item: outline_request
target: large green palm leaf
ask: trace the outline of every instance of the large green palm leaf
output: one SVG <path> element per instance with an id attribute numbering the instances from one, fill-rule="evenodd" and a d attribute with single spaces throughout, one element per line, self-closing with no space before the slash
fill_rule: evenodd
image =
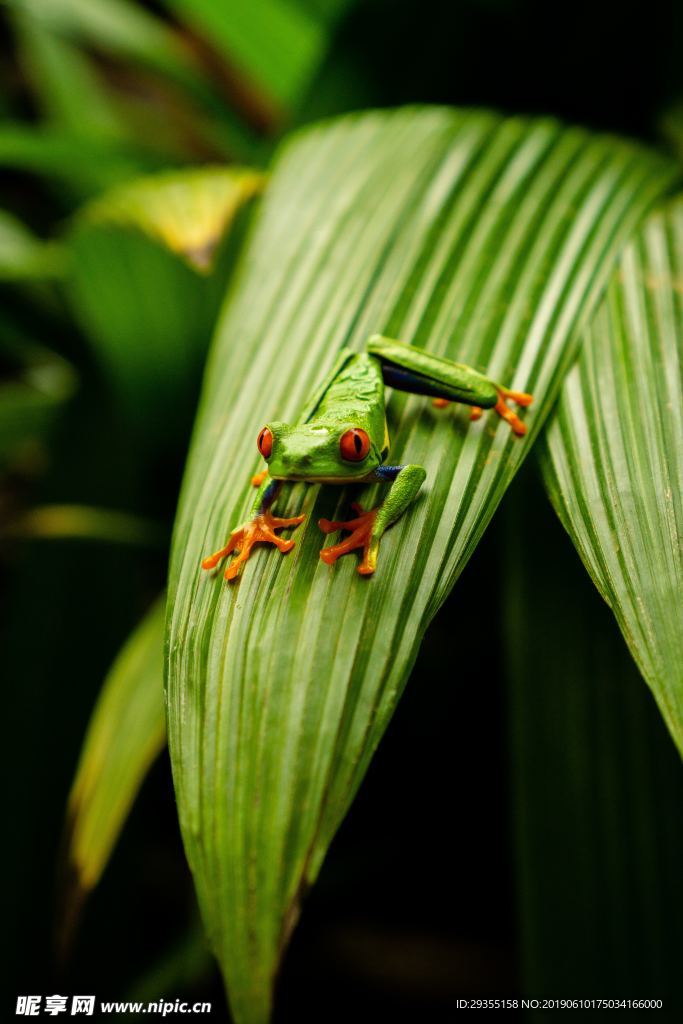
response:
<path id="1" fill-rule="evenodd" d="M 170 746 L 182 829 L 206 927 L 225 976 L 234 1013 L 240 1023 L 267 1020 L 275 971 L 307 885 L 311 884 L 394 709 L 425 629 L 458 576 L 537 433 L 576 349 L 579 334 L 625 237 L 676 176 L 669 163 L 628 145 L 548 121 L 505 120 L 493 115 L 426 108 L 348 117 L 301 133 L 282 152 L 214 344 L 177 522 L 171 569 L 167 680 Z M 290 420 L 343 344 L 359 349 L 372 331 L 381 331 L 487 370 L 497 380 L 535 393 L 526 440 L 512 438 L 507 426 L 489 418 L 471 425 L 462 410 L 437 413 L 423 399 L 392 396 L 389 409 L 393 461 L 419 462 L 428 470 L 424 495 L 383 540 L 376 578 L 361 580 L 350 557 L 332 569 L 321 562 L 318 517 L 347 513 L 351 495 L 341 488 L 295 488 L 278 509 L 308 513 L 291 556 L 263 550 L 251 559 L 240 582 L 232 587 L 199 571 L 200 557 L 222 543 L 228 530 L 243 520 L 252 499 L 248 481 L 258 464 L 255 439 L 261 424 L 274 417 Z M 487 655 L 457 637 L 443 661 L 486 686 Z"/>

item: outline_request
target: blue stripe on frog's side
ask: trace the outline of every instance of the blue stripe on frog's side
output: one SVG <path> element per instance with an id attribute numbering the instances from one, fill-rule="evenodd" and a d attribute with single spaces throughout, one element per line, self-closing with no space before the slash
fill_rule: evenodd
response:
<path id="1" fill-rule="evenodd" d="M 388 465 L 381 465 L 374 470 L 373 475 L 375 478 L 384 482 L 393 482 L 404 467 L 403 465 L 396 465 L 392 466 Z"/>

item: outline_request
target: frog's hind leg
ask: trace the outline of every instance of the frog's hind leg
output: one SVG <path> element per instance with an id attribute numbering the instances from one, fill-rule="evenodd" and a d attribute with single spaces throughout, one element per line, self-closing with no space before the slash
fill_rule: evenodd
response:
<path id="1" fill-rule="evenodd" d="M 512 401 L 521 406 L 529 406 L 533 400 L 533 396 L 529 394 L 510 390 L 486 380 L 486 387 L 477 382 L 479 391 L 475 396 L 464 392 L 456 393 L 450 384 L 441 385 L 437 382 L 410 371 L 387 365 L 382 367 L 384 382 L 390 387 L 416 394 L 432 396 L 434 407 L 441 409 L 454 402 L 470 406 L 470 420 L 475 421 L 481 418 L 485 409 L 491 408 L 503 419 L 508 422 L 513 432 L 518 436 L 523 436 L 527 429 L 525 425 L 506 402 Z"/>
<path id="2" fill-rule="evenodd" d="M 487 378 L 472 368 L 404 343 L 374 334 L 367 342 L 368 353 L 375 357 L 380 363 L 385 384 L 396 389 L 433 398 L 441 405 L 454 402 L 491 409 L 497 401 L 497 387 Z"/>
<path id="3" fill-rule="evenodd" d="M 529 406 L 533 399 L 529 394 L 512 391 L 495 383 L 474 369 L 395 340 L 376 335 L 368 340 L 368 352 L 380 361 L 385 384 L 396 389 L 432 397 L 434 406 L 442 408 L 454 401 L 471 407 L 470 419 L 477 420 L 482 416 L 485 409 L 492 409 L 509 423 L 514 433 L 521 436 L 526 432 L 526 427 L 519 417 L 508 407 L 507 401 L 512 401 L 521 406 Z"/>

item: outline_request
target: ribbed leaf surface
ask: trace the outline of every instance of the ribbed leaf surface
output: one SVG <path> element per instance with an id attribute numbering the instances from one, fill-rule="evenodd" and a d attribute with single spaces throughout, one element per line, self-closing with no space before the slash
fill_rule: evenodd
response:
<path id="1" fill-rule="evenodd" d="M 653 693 L 674 739 L 683 752 L 683 447 L 683 202 L 677 201 L 661 212 L 651 215 L 622 256 L 600 308 L 586 333 L 582 357 L 564 384 L 560 405 L 548 431 L 543 472 L 552 500 L 600 592 L 611 607 L 633 655 Z"/>
<path id="2" fill-rule="evenodd" d="M 579 329 L 601 290 L 617 248 L 675 175 L 668 163 L 629 146 L 548 121 L 503 120 L 493 115 L 426 108 L 348 117 L 302 132 L 282 151 L 213 348 L 176 528 L 172 565 L 167 677 L 170 743 L 182 830 L 205 922 L 227 981 L 233 1011 L 240 1024 L 267 1020 L 274 974 L 306 886 L 312 882 L 395 707 L 425 628 L 455 581 L 533 440 L 576 348 Z M 471 425 L 464 410 L 437 412 L 423 398 L 390 398 L 391 460 L 422 463 L 428 472 L 423 496 L 384 538 L 376 577 L 360 579 L 353 555 L 331 569 L 318 559 L 323 540 L 316 519 L 348 512 L 351 496 L 346 489 L 297 486 L 279 506 L 280 514 L 301 509 L 309 515 L 290 556 L 264 549 L 253 556 L 237 586 L 199 572 L 200 557 L 222 543 L 229 529 L 244 520 L 253 498 L 248 479 L 258 466 L 255 437 L 268 418 L 291 419 L 344 344 L 357 348 L 376 330 L 488 370 L 495 379 L 535 393 L 526 440 L 512 438 L 507 426 L 488 418 Z M 468 652 L 465 639 L 457 656 L 468 673 L 485 684 L 485 652 Z"/>

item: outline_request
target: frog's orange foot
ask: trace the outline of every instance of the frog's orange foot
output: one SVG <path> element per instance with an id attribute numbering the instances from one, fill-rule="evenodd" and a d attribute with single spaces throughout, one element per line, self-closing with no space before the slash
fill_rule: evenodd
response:
<path id="1" fill-rule="evenodd" d="M 481 418 L 483 414 L 483 408 L 476 406 L 471 406 L 470 417 L 469 417 L 471 421 L 475 421 Z M 448 405 L 452 404 L 448 399 L 440 398 L 434 398 L 432 402 L 433 407 L 440 409 L 446 408 Z"/>
<path id="2" fill-rule="evenodd" d="M 239 552 L 226 569 L 224 575 L 226 580 L 232 580 L 238 576 L 244 563 L 248 560 L 255 544 L 262 543 L 272 543 L 284 554 L 295 546 L 294 540 L 285 540 L 277 535 L 275 531 L 284 528 L 298 525 L 305 519 L 305 515 L 288 518 L 275 517 L 267 511 L 258 515 L 251 521 L 233 531 L 225 547 L 204 559 L 201 564 L 203 569 L 208 570 L 214 569 L 220 561 L 234 551 Z"/>
<path id="3" fill-rule="evenodd" d="M 365 511 L 355 502 L 352 506 L 358 518 L 346 521 L 330 521 L 326 519 L 319 519 L 319 527 L 326 534 L 341 530 L 349 532 L 350 536 L 338 544 L 328 548 L 324 548 L 320 553 L 321 559 L 327 564 L 333 564 L 340 557 L 354 550 L 362 548 L 365 554 L 357 570 L 360 574 L 369 575 L 375 572 L 379 542 L 378 538 L 373 539 L 372 533 L 376 518 L 378 509 Z"/>
<path id="4" fill-rule="evenodd" d="M 526 435 L 527 427 L 509 407 L 506 403 L 506 399 L 512 401 L 521 406 L 529 406 L 533 400 L 533 396 L 526 393 L 512 391 L 502 387 L 498 387 L 498 400 L 494 408 L 495 412 L 509 424 L 513 432 L 518 436 Z"/>
<path id="5" fill-rule="evenodd" d="M 259 472 L 252 476 L 251 481 L 252 486 L 259 487 L 264 481 L 268 474 L 268 470 L 266 469 Z"/>

